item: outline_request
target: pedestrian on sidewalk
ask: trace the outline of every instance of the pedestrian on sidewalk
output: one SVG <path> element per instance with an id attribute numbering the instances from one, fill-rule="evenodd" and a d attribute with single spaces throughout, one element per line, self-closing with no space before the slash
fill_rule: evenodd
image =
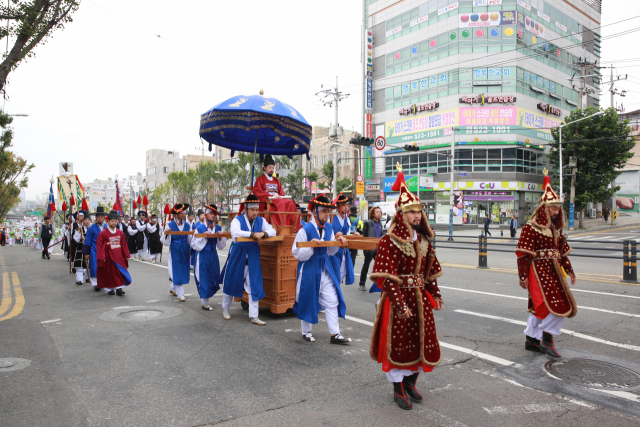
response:
<path id="1" fill-rule="evenodd" d="M 380 221 L 382 214 L 382 210 L 378 207 L 372 207 L 369 212 L 369 219 L 365 222 L 363 230 L 363 236 L 367 237 L 382 238 L 382 227 Z M 364 252 L 365 258 L 360 277 L 359 284 L 359 289 L 362 291 L 366 291 L 365 283 L 367 278 L 370 264 L 376 257 L 377 249 L 375 250 L 365 250 Z"/>
<path id="2" fill-rule="evenodd" d="M 518 222 L 514 214 L 511 215 L 510 226 L 510 234 L 511 238 L 515 238 L 516 234 L 516 231 L 518 226 Z"/>
<path id="3" fill-rule="evenodd" d="M 41 228 L 40 234 L 40 238 L 42 243 L 42 259 L 50 260 L 50 257 L 48 249 L 49 244 L 53 236 L 53 225 L 51 224 L 51 220 L 49 216 L 46 216 L 44 220 L 45 224 Z"/>
<path id="4" fill-rule="evenodd" d="M 491 234 L 489 231 L 489 227 L 491 223 L 491 220 L 489 214 L 486 215 L 484 222 L 484 232 L 485 236 L 487 235 L 491 236 Z"/>
<path id="5" fill-rule="evenodd" d="M 525 331 L 525 350 L 545 353 L 554 358 L 561 357 L 554 345 L 553 336 L 559 336 L 565 319 L 574 317 L 577 313 L 577 305 L 565 277 L 570 276 L 571 285 L 575 285 L 576 278 L 567 255 L 572 251 L 562 232 L 564 224 L 563 200 L 553 191 L 549 177 L 544 176 L 544 191 L 538 207 L 522 230 L 516 250 L 520 286 L 528 291 L 529 296 L 528 307 L 529 315 Z"/>
<path id="6" fill-rule="evenodd" d="M 606 224 L 607 222 L 608 224 L 608 220 L 610 213 L 610 211 L 608 207 L 605 207 L 602 214 Z"/>

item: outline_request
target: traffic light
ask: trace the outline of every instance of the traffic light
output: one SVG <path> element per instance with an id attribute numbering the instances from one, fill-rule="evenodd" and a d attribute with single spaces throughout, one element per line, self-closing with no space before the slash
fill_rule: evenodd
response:
<path id="1" fill-rule="evenodd" d="M 404 148 L 405 151 L 419 151 L 419 147 L 415 145 L 405 145 Z"/>
<path id="2" fill-rule="evenodd" d="M 354 145 L 366 146 L 370 146 L 374 143 L 374 139 L 372 138 L 361 137 L 357 138 L 352 138 L 349 142 Z"/>

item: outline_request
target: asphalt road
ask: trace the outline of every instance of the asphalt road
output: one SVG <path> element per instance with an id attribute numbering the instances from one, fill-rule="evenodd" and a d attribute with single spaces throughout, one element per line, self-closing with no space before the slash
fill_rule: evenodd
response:
<path id="1" fill-rule="evenodd" d="M 574 294 L 579 306 L 578 315 L 564 324 L 567 331 L 556 342 L 564 360 L 583 358 L 607 363 L 610 371 L 587 370 L 618 388 L 600 389 L 554 378 L 544 370 L 549 357 L 525 351 L 523 330 L 526 319 L 526 293 L 518 287 L 514 253 L 489 251 L 489 269 L 477 269 L 478 251 L 459 249 L 466 245 L 458 237 L 455 244 L 437 243 L 437 254 L 446 271 L 439 281 L 446 308 L 434 316 L 443 349 L 443 361 L 432 373 L 421 375 L 417 385 L 426 399 L 411 411 L 401 411 L 392 401 L 392 389 L 378 365 L 369 356 L 369 340 L 377 295 L 359 291 L 357 285 L 343 286 L 348 318 L 341 321 L 342 334 L 354 339 L 350 346 L 331 345 L 324 321 L 314 328 L 315 344 L 302 341 L 299 321 L 291 314 L 276 316 L 261 308 L 260 317 L 268 323 L 263 328 L 249 323 L 247 312 L 234 302 L 229 322 L 222 319 L 221 296 L 214 297 L 215 311 L 203 312 L 193 281 L 187 286 L 187 303 L 179 303 L 169 295 L 166 256 L 162 266 L 132 261 L 130 269 L 134 282 L 122 297 L 93 292 L 89 284 L 77 286 L 59 250 L 47 261 L 41 260 L 39 252 L 26 247 L 0 248 L 0 270 L 4 284 L 0 308 L 0 426 L 190 426 L 229 425 L 291 426 L 310 425 L 353 426 L 429 425 L 436 426 L 514 426 L 549 423 L 560 425 L 601 426 L 640 425 L 640 391 L 620 385 L 640 380 L 640 285 L 622 284 L 622 259 L 571 258 L 579 279 Z M 137 309 L 163 314 L 146 320 L 128 321 L 122 317 Z M 619 236 L 608 232 L 590 234 L 594 238 Z M 640 236 L 640 227 L 619 232 Z M 355 273 L 360 273 L 363 258 L 358 256 Z M 601 251 L 585 250 L 581 253 L 597 254 Z"/>

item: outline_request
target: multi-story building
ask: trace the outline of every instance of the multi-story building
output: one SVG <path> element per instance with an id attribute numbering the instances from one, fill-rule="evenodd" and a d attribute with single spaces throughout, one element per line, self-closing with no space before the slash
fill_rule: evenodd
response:
<path id="1" fill-rule="evenodd" d="M 353 149 L 358 146 L 349 146 L 349 141 L 353 138 L 360 137 L 359 133 L 352 131 L 346 131 L 341 136 L 329 138 L 329 128 L 320 126 L 313 126 L 312 133 L 311 149 L 309 153 L 309 160 L 304 155 L 302 158 L 302 169 L 305 174 L 313 172 L 318 173 L 321 181 L 331 181 L 333 177 L 328 177 L 323 174 L 323 167 L 330 159 L 335 164 L 333 158 L 337 150 L 337 171 L 340 179 L 346 178 L 350 178 L 354 183 L 351 188 L 346 191 L 350 193 L 355 193 L 355 180 L 358 174 L 358 151 Z M 322 188 L 318 188 L 317 183 L 307 182 L 309 192 L 313 193 L 324 190 Z M 334 142 L 343 145 L 333 146 Z"/>
<path id="2" fill-rule="evenodd" d="M 487 215 L 496 223 L 507 223 L 510 213 L 517 213 L 522 224 L 537 204 L 542 190 L 543 169 L 549 168 L 544 145 L 552 139 L 549 131 L 577 106 L 598 105 L 598 97 L 592 93 L 600 87 L 598 78 L 586 77 L 582 97 L 580 74 L 593 75 L 595 71 L 583 65 L 584 61 L 594 63 L 600 56 L 601 0 L 365 0 L 365 112 L 365 137 L 386 137 L 385 150 L 372 150 L 375 159 L 365 170 L 365 178 L 382 178 L 384 198 L 389 202 L 398 196 L 390 190 L 397 174 L 395 166 L 399 162 L 407 179 L 420 174 L 421 199 L 428 204 L 430 221 L 447 224 L 450 209 L 451 151 L 455 151 L 453 172 L 454 224 L 480 224 Z M 417 152 L 404 150 L 405 144 L 419 147 Z M 411 184 L 418 189 L 415 177 Z"/>
<path id="3" fill-rule="evenodd" d="M 172 172 L 186 171 L 185 160 L 181 158 L 179 152 L 175 151 L 170 151 L 158 149 L 152 149 L 146 151 L 145 175 L 144 179 L 145 189 L 153 190 L 158 186 L 168 181 L 168 175 Z"/>
<path id="4" fill-rule="evenodd" d="M 96 179 L 89 183 L 84 183 L 85 193 L 85 199 L 86 199 L 91 212 L 94 212 L 100 203 L 110 209 L 116 202 L 116 185 L 114 179 L 108 178 L 105 180 Z"/>
<path id="5" fill-rule="evenodd" d="M 621 211 L 634 212 L 640 212 L 640 147 L 637 143 L 640 136 L 640 110 L 636 110 L 629 112 L 620 114 L 620 120 L 629 120 L 630 135 L 634 137 L 636 144 L 632 150 L 633 156 L 625 165 L 622 169 L 622 173 L 616 179 L 616 186 L 620 186 L 620 190 L 616 193 L 616 208 Z M 604 206 L 611 207 L 609 202 L 605 202 Z"/>

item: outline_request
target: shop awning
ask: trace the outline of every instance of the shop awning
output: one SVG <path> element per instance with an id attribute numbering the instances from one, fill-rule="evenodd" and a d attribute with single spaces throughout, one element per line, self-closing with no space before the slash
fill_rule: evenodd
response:
<path id="1" fill-rule="evenodd" d="M 470 196 L 464 195 L 464 200 L 467 201 L 515 201 L 515 196 L 500 196 L 496 195 L 478 196 Z"/>

